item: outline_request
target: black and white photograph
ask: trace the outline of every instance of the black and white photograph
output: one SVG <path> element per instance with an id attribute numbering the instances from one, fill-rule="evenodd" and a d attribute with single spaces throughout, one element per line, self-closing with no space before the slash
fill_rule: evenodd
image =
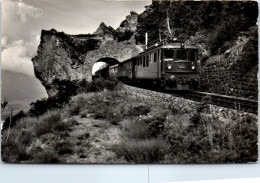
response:
<path id="1" fill-rule="evenodd" d="M 1 159 L 3 163 L 47 164 L 189 164 L 256 163 L 258 159 L 258 1 L 188 1 L 164 0 L 2 0 L 1 66 Z"/>

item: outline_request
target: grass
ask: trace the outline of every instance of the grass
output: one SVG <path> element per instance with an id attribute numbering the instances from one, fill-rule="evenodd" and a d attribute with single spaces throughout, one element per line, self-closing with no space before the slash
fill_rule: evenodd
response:
<path id="1" fill-rule="evenodd" d="M 132 139 L 128 139 L 123 141 L 115 147 L 114 146 L 114 150 L 120 158 L 122 156 L 130 163 L 136 163 L 140 164 L 141 163 L 158 163 L 163 159 L 166 154 L 167 150 L 167 145 L 165 144 L 163 139 L 142 139 L 144 140 L 138 139 L 140 140 Z"/>
<path id="2" fill-rule="evenodd" d="M 221 116 L 213 110 L 203 113 L 202 111 L 195 115 L 200 117 L 196 121 L 187 119 L 193 119 L 194 114 L 187 117 L 186 124 L 181 120 L 175 119 L 174 123 L 168 121 L 166 127 L 165 133 L 169 142 L 171 145 L 171 158 L 167 160 L 170 162 L 183 163 L 217 163 L 238 162 L 236 163 L 245 162 L 253 162 L 257 161 L 257 121 L 253 115 L 245 114 L 238 114 L 237 112 L 235 119 L 231 112 Z"/>
<path id="3" fill-rule="evenodd" d="M 191 102 L 183 99 L 159 97 L 155 98 L 147 98 L 128 92 L 124 87 L 111 90 L 105 89 L 97 92 L 83 93 L 74 96 L 64 108 L 62 113 L 60 110 L 50 111 L 38 117 L 28 117 L 20 119 L 15 126 L 11 128 L 9 137 L 7 140 L 7 130 L 4 131 L 2 137 L 2 158 L 4 162 L 38 162 L 43 163 L 62 162 L 66 161 L 62 157 L 74 154 L 78 154 L 79 158 L 86 158 L 88 155 L 77 147 L 82 145 L 90 146 L 91 142 L 90 133 L 85 133 L 77 137 L 75 142 L 69 138 L 69 134 L 72 127 L 79 124 L 73 116 L 78 116 L 82 121 L 85 118 L 91 118 L 100 119 L 92 127 L 101 129 L 94 135 L 99 136 L 105 129 L 116 128 L 121 131 L 121 140 L 116 142 L 106 149 L 113 150 L 116 155 L 115 163 L 119 159 L 123 159 L 129 163 L 201 163 L 256 162 L 258 153 L 257 148 L 257 116 L 223 108 L 214 106 L 207 104 L 208 99 L 204 99 L 201 103 Z"/>
<path id="4" fill-rule="evenodd" d="M 10 134 L 7 139 L 7 130 L 3 131 L 2 138 L 2 160 L 9 163 L 26 162 L 34 162 L 43 163 L 58 162 L 58 156 L 55 148 L 62 134 L 67 130 L 69 130 L 69 127 L 76 123 L 72 120 L 63 120 L 61 112 L 56 110 L 57 111 L 50 111 L 41 116 L 37 117 L 28 117 L 24 118 L 17 122 L 16 126 L 10 129 Z M 67 144 L 68 148 L 71 145 Z M 63 133 L 58 133 L 62 131 Z M 46 156 L 49 154 L 49 157 Z"/>

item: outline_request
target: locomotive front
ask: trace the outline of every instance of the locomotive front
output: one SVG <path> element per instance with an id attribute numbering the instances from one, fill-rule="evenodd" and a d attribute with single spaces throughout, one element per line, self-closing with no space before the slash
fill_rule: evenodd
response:
<path id="1" fill-rule="evenodd" d="M 198 51 L 198 47 L 194 45 L 187 44 L 181 43 L 174 43 L 176 44 L 164 45 L 162 48 L 162 54 L 163 58 L 161 68 L 162 77 L 165 85 L 165 89 L 168 90 L 184 90 L 197 89 L 197 88 L 199 84 L 199 77 L 197 67 Z"/>

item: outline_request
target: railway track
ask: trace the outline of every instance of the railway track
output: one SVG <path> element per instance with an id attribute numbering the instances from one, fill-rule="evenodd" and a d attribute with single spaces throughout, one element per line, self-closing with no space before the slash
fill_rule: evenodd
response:
<path id="1" fill-rule="evenodd" d="M 256 114 L 258 114 L 258 101 L 248 99 L 239 97 L 235 97 L 231 96 L 223 95 L 212 93 L 203 92 L 195 91 L 182 91 L 172 92 L 164 91 L 164 92 L 156 90 L 152 90 L 148 88 L 141 88 L 141 89 L 153 92 L 157 92 L 167 94 L 169 94 L 176 97 L 179 97 L 199 102 L 203 101 L 201 100 L 206 100 L 207 103 L 210 104 L 228 108 L 251 113 Z M 128 86 L 137 88 L 135 87 L 137 86 L 128 85 Z M 141 87 L 136 87 L 139 88 Z"/>
<path id="2" fill-rule="evenodd" d="M 256 114 L 258 113 L 258 101 L 247 99 L 239 97 L 235 97 L 231 96 L 223 95 L 212 93 L 202 92 L 194 91 L 190 91 L 192 92 L 187 92 L 182 95 L 181 97 L 185 97 L 185 98 L 197 101 L 201 101 L 204 99 L 208 100 L 207 101 L 207 103 L 211 104 L 228 108 L 234 109 L 251 113 Z"/>

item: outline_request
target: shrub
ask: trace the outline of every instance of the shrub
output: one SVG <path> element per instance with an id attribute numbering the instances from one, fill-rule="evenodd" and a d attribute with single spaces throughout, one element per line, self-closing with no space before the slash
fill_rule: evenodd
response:
<path id="1" fill-rule="evenodd" d="M 166 118 L 167 115 L 170 114 L 170 111 L 166 110 L 161 110 L 158 108 L 154 108 L 156 109 L 151 112 L 151 115 L 146 118 L 141 119 L 146 123 L 148 127 L 148 131 L 149 137 L 153 138 L 156 137 L 160 136 L 164 130 L 164 125 Z"/>
<path id="2" fill-rule="evenodd" d="M 124 137 L 128 138 L 129 139 L 137 139 L 135 140 L 144 139 L 148 139 L 149 137 L 148 125 L 143 121 L 141 120 L 128 120 L 124 121 L 124 127 L 123 125 L 124 131 Z"/>
<path id="3" fill-rule="evenodd" d="M 31 139 L 32 138 L 28 138 L 28 136 L 22 136 L 20 131 L 18 130 L 11 130 L 9 136 L 8 140 L 7 138 L 7 134 L 5 133 L 4 132 L 2 136 L 1 147 L 1 151 L 2 161 L 8 163 L 17 163 L 17 161 L 24 161 L 30 159 L 30 155 L 28 154 L 27 153 L 26 148 L 29 143 L 30 143 Z M 23 138 L 25 138 L 28 140 L 23 140 Z"/>
<path id="4" fill-rule="evenodd" d="M 61 113 L 58 111 L 51 111 L 44 114 L 44 115 L 39 117 L 38 122 L 37 120 L 34 124 L 34 131 L 38 137 L 44 134 L 49 133 L 53 131 L 57 125 L 62 125 L 59 123 L 63 123 L 61 121 Z"/>
<path id="5" fill-rule="evenodd" d="M 27 116 L 29 114 L 27 114 L 22 110 L 11 118 L 13 119 L 11 120 L 10 121 L 10 117 L 7 117 L 4 122 L 3 125 L 2 130 L 6 130 L 10 126 L 11 128 L 16 125 L 17 121 L 18 121 L 23 118 Z M 11 125 L 10 123 L 11 121 Z"/>
<path id="6" fill-rule="evenodd" d="M 104 89 L 113 91 L 114 90 L 118 87 L 118 83 L 119 84 L 117 80 L 113 79 L 100 79 L 96 80 L 90 83 L 86 84 L 85 86 L 83 83 L 81 88 L 80 86 L 80 90 L 87 92 L 99 92 L 104 90 Z"/>
<path id="7" fill-rule="evenodd" d="M 127 139 L 122 142 L 114 147 L 113 149 L 119 157 L 124 157 L 128 162 L 133 163 L 160 163 L 160 161 L 164 159 L 165 154 L 167 151 L 167 146 L 164 141 L 165 140 L 159 139 L 143 139 L 145 140 L 137 139 L 139 140 L 131 139 Z"/>
<path id="8" fill-rule="evenodd" d="M 175 121 L 175 123 L 170 123 L 166 125 L 167 137 L 168 140 L 171 145 L 171 158 L 170 162 L 179 163 L 216 163 L 239 162 L 248 162 L 257 160 L 257 126 L 256 119 L 249 115 L 245 115 L 237 114 L 235 119 L 233 114 L 223 116 L 223 118 L 219 115 L 214 114 L 214 111 L 208 114 L 203 112 L 200 115 L 200 119 L 199 128 L 194 128 L 194 124 L 186 124 L 180 121 Z"/>
<path id="9" fill-rule="evenodd" d="M 119 42 L 123 41 L 128 40 L 131 38 L 134 33 L 135 32 L 129 31 L 131 30 L 127 30 L 123 32 L 117 32 L 117 37 Z"/>
<path id="10" fill-rule="evenodd" d="M 63 140 L 59 142 L 58 141 L 55 148 L 59 155 L 70 154 L 74 153 L 73 152 L 73 147 L 71 143 L 70 144 L 69 140 L 64 140 L 63 142 Z"/>
<path id="11" fill-rule="evenodd" d="M 43 151 L 38 153 L 33 156 L 33 158 L 32 162 L 35 163 L 56 163 L 60 162 L 59 156 L 58 155 L 55 151 L 51 150 L 45 150 Z"/>
<path id="12" fill-rule="evenodd" d="M 70 126 L 76 123 L 74 119 L 62 120 L 60 111 L 50 111 L 41 116 L 37 117 L 29 117 L 23 118 L 17 122 L 16 126 L 10 129 L 10 131 L 5 130 L 2 135 L 2 158 L 4 162 L 21 162 L 30 160 L 32 162 L 54 162 L 58 161 L 56 157 L 55 152 L 48 147 L 45 153 L 41 146 L 42 145 L 35 145 L 35 140 L 39 139 L 43 143 L 51 143 L 47 145 L 47 147 L 56 145 L 52 143 L 57 140 L 58 136 L 55 132 L 59 131 L 62 137 L 62 132 L 66 133 Z M 60 148 L 61 153 L 70 151 L 64 149 L 66 148 Z M 55 134 L 57 135 L 48 135 L 48 139 L 44 139 L 47 134 Z M 47 154 L 50 153 L 49 160 Z"/>
<path id="13" fill-rule="evenodd" d="M 130 116 L 134 116 L 145 115 L 150 112 L 150 106 L 147 105 L 149 104 L 141 103 L 134 103 L 129 110 L 129 114 Z"/>

